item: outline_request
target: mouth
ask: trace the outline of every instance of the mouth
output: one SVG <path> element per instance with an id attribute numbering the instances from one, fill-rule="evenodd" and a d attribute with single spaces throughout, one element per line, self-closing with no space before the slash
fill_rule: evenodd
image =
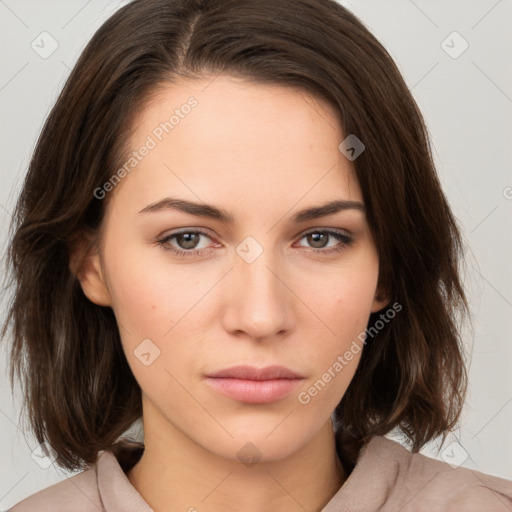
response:
<path id="1" fill-rule="evenodd" d="M 224 395 L 241 402 L 253 404 L 263 404 L 275 402 L 290 394 L 305 377 L 282 366 L 271 366 L 259 369 L 251 366 L 234 366 L 206 376 L 206 383 L 214 390 Z"/>

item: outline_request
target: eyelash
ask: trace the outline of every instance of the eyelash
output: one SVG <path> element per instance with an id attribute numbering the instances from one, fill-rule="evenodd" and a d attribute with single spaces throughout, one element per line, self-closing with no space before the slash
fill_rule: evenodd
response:
<path id="1" fill-rule="evenodd" d="M 197 256 L 207 249 L 195 249 L 187 250 L 177 249 L 169 245 L 169 241 L 179 235 L 186 234 L 196 234 L 203 235 L 211 239 L 211 238 L 207 232 L 200 230 L 188 230 L 171 234 L 157 241 L 157 242 L 164 250 L 169 251 L 179 258 L 187 258 Z M 301 236 L 300 240 L 311 234 L 326 234 L 331 236 L 341 242 L 341 243 L 330 249 L 323 249 L 309 248 L 312 252 L 323 255 L 341 252 L 343 250 L 353 242 L 353 238 L 350 236 L 338 231 L 323 229 L 325 230 L 314 230 L 306 232 Z"/>

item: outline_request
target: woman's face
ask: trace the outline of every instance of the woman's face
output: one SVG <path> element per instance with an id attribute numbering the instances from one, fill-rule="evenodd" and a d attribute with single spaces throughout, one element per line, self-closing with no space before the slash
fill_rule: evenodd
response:
<path id="1" fill-rule="evenodd" d="M 345 393 L 359 362 L 362 344 L 358 336 L 365 330 L 370 313 L 385 305 L 377 295 L 378 257 L 364 213 L 362 195 L 350 161 L 337 148 L 347 135 L 342 133 L 337 115 L 329 105 L 304 92 L 273 85 L 258 85 L 223 76 L 167 85 L 138 116 L 130 142 L 132 160 L 128 160 L 120 183 L 106 192 L 109 201 L 101 235 L 100 250 L 80 279 L 85 292 L 93 302 L 113 307 L 127 360 L 142 390 L 145 430 L 184 436 L 213 453 L 233 459 L 250 449 L 266 460 L 276 460 L 294 452 L 318 434 Z M 258 369 L 279 364 L 294 373 L 297 379 L 278 379 L 263 375 L 259 383 L 246 378 L 212 378 L 217 372 L 241 365 Z M 346 202 L 346 209 L 315 210 L 335 201 Z"/>

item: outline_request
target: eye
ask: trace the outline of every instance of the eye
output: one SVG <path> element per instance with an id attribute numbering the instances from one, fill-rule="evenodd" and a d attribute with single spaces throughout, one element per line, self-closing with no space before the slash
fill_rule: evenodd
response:
<path id="1" fill-rule="evenodd" d="M 353 238 L 347 234 L 340 231 L 332 230 L 317 230 L 311 231 L 303 235 L 301 239 L 305 239 L 310 246 L 309 248 L 313 251 L 317 253 L 327 254 L 341 251 L 353 242 Z M 329 245 L 329 240 L 339 241 L 333 245 Z"/>
<path id="2" fill-rule="evenodd" d="M 167 250 L 179 257 L 189 257 L 201 254 L 206 250 L 211 249 L 211 247 L 199 247 L 202 238 L 212 239 L 206 232 L 199 230 L 189 230 L 171 234 L 159 240 L 158 239 L 158 244 Z M 175 240 L 177 247 L 170 242 Z"/>
<path id="3" fill-rule="evenodd" d="M 201 243 L 202 239 L 213 240 L 207 232 L 200 230 L 187 230 L 168 235 L 157 241 L 160 246 L 166 250 L 181 258 L 185 258 L 203 255 L 205 252 L 213 250 L 213 246 L 204 245 L 205 242 Z M 302 235 L 301 240 L 305 239 L 309 246 L 307 247 L 300 245 L 297 247 L 304 247 L 316 253 L 325 255 L 340 251 L 344 249 L 353 242 L 353 238 L 349 235 L 340 231 L 332 230 L 318 229 Z M 330 241 L 338 242 L 333 244 L 329 244 Z M 217 243 L 217 248 L 221 245 Z"/>

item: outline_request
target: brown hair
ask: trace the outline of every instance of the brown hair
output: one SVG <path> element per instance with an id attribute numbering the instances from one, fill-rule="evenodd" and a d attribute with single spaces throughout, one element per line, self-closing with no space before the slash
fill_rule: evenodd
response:
<path id="1" fill-rule="evenodd" d="M 348 469 L 354 464 L 359 448 L 374 435 L 384 435 L 399 426 L 417 451 L 427 442 L 455 427 L 464 401 L 467 377 L 457 321 L 468 309 L 458 270 L 463 240 L 438 180 L 422 115 L 390 55 L 357 17 L 333 0 L 136 0 L 120 9 L 101 26 L 80 56 L 42 130 L 14 214 L 8 260 L 14 292 L 3 334 L 12 329 L 10 378 L 19 375 L 30 422 L 38 442 L 48 442 L 58 455 L 57 464 L 75 470 L 94 463 L 100 450 L 115 449 L 116 441 L 141 414 L 141 391 L 125 359 L 113 310 L 90 303 L 70 267 L 70 252 L 75 241 L 99 232 L 107 201 L 96 198 L 93 191 L 109 179 L 124 160 L 130 124 L 159 84 L 171 82 L 177 76 L 197 77 L 225 73 L 258 83 L 283 85 L 307 91 L 328 101 L 339 112 L 344 135 L 355 134 L 367 149 L 353 162 L 380 257 L 380 284 L 404 309 L 365 345 L 354 379 L 335 411 L 337 441 Z M 377 321 L 378 313 L 370 316 L 369 326 Z"/>

